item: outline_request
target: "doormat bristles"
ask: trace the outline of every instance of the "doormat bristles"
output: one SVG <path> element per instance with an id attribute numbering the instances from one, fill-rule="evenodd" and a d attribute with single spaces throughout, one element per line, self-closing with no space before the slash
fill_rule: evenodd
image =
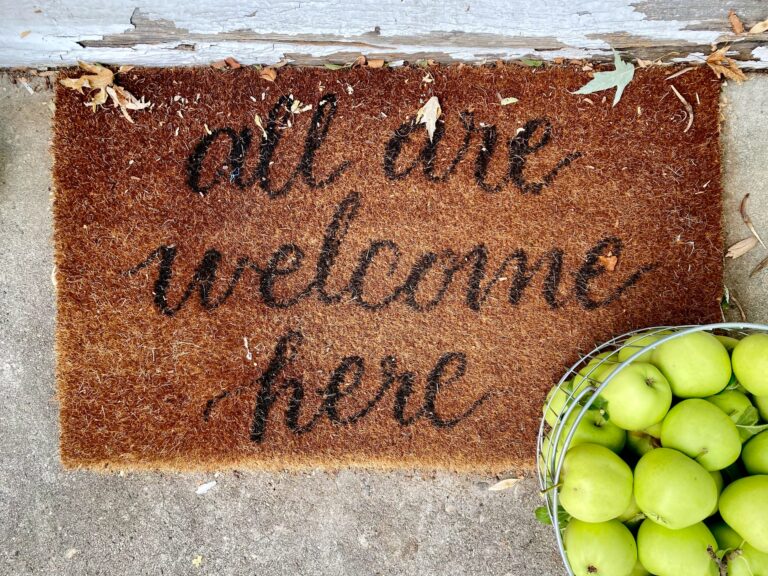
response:
<path id="1" fill-rule="evenodd" d="M 614 108 L 611 93 L 586 96 L 573 94 L 590 76 L 574 65 L 534 69 L 512 66 L 328 70 L 284 68 L 273 83 L 253 69 L 136 69 L 119 74 L 121 86 L 153 105 L 131 113 L 132 124 L 115 108 L 104 106 L 94 112 L 80 93 L 58 86 L 55 121 L 55 231 L 58 301 L 57 345 L 62 459 L 68 467 L 197 469 L 232 467 L 285 468 L 348 466 L 442 468 L 489 472 L 531 468 L 543 397 L 568 364 L 599 341 L 617 333 L 649 325 L 705 322 L 718 319 L 722 272 L 718 82 L 708 71 L 697 69 L 675 78 L 673 84 L 694 110 L 693 122 L 666 79 L 670 69 L 641 69 Z"/>

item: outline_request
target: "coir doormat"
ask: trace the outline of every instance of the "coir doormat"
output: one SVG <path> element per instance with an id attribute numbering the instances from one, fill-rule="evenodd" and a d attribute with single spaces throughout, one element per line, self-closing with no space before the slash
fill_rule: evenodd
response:
<path id="1" fill-rule="evenodd" d="M 66 466 L 187 469 L 248 466 L 271 468 L 360 466 L 442 468 L 493 471 L 530 468 L 543 397 L 568 364 L 606 337 L 641 326 L 716 321 L 721 287 L 720 175 L 718 133 L 718 81 L 705 69 L 694 70 L 668 81 L 669 69 L 640 69 L 618 105 L 611 107 L 612 94 L 573 95 L 590 77 L 577 66 L 534 69 L 513 66 L 281 71 L 275 83 L 261 78 L 256 69 L 137 69 L 119 74 L 120 85 L 154 104 L 127 122 L 116 108 L 92 111 L 77 92 L 58 86 L 55 122 L 55 230 L 58 300 L 57 339 L 62 458 Z M 426 119 L 415 115 L 434 95 L 442 110 L 430 139 Z M 671 90 L 672 84 L 693 108 L 693 124 L 682 103 Z"/>

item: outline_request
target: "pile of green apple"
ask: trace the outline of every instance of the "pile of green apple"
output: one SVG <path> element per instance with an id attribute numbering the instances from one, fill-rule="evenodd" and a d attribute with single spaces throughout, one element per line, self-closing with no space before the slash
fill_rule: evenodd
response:
<path id="1" fill-rule="evenodd" d="M 563 458 L 557 490 L 565 524 L 563 542 L 570 567 L 576 576 L 636 576 L 647 574 L 662 576 L 768 576 L 768 355 L 768 334 L 755 333 L 740 339 L 699 331 L 678 336 L 649 349 L 614 375 L 576 426 L 565 454 L 561 451 L 582 407 L 578 405 L 567 419 L 562 412 L 573 403 L 585 404 L 579 393 L 596 387 L 634 354 L 673 332 L 657 331 L 636 334 L 617 350 L 597 355 L 568 382 L 552 390 L 545 405 L 545 419 L 551 428 L 542 443 L 542 461 L 551 475 L 553 462 Z M 553 443 L 559 429 L 559 442 L 553 455 Z"/>

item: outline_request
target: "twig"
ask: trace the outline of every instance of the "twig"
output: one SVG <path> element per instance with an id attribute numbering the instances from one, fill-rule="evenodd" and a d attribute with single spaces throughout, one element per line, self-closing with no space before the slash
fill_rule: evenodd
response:
<path id="1" fill-rule="evenodd" d="M 750 218 L 746 212 L 746 202 L 750 194 L 746 193 L 741 202 L 739 210 L 742 218 L 745 224 L 749 229 L 751 233 L 755 236 L 763 247 L 767 248 L 765 244 L 757 232 Z"/>
<path id="2" fill-rule="evenodd" d="M 747 317 L 745 313 L 743 308 L 736 297 L 732 294 L 731 293 L 730 298 L 734 303 L 739 311 L 741 318 L 742 323 L 747 321 Z"/>
<path id="3" fill-rule="evenodd" d="M 686 111 L 688 115 L 688 123 L 686 127 L 683 131 L 684 134 L 690 129 L 693 123 L 694 119 L 694 115 L 692 106 L 686 100 L 675 87 L 674 85 L 671 85 L 671 89 L 684 106 Z"/>
<path id="4" fill-rule="evenodd" d="M 667 82 L 668 81 L 684 74 L 695 69 L 697 67 L 690 66 L 679 71 L 666 77 Z"/>
<path id="5" fill-rule="evenodd" d="M 766 258 L 756 265 L 754 269 L 750 272 L 749 276 L 750 278 L 760 272 L 767 267 L 768 267 L 768 257 L 766 257 Z"/>

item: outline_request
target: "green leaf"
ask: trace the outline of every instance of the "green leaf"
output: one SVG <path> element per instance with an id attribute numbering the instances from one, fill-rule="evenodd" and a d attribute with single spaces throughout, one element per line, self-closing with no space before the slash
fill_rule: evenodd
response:
<path id="1" fill-rule="evenodd" d="M 330 63 L 325 63 L 324 66 L 326 69 L 333 70 L 338 70 L 344 68 L 345 66 L 340 64 Z"/>
<path id="2" fill-rule="evenodd" d="M 743 442 L 749 439 L 753 436 L 762 432 L 768 429 L 768 424 L 756 425 L 737 425 L 737 429 L 739 430 L 742 441 Z"/>
<path id="3" fill-rule="evenodd" d="M 541 523 L 547 525 L 552 525 L 551 519 L 549 515 L 549 512 L 546 506 L 542 506 L 535 509 L 535 518 Z M 571 520 L 571 516 L 560 506 L 558 508 L 558 524 L 563 527 Z"/>
<path id="4" fill-rule="evenodd" d="M 543 506 L 535 508 L 535 516 L 538 521 L 542 524 L 546 525 L 550 525 L 552 524 L 547 507 Z"/>
<path id="5" fill-rule="evenodd" d="M 759 419 L 759 414 L 757 409 L 753 406 L 749 406 L 740 416 L 736 422 L 736 426 L 745 426 L 752 427 L 756 425 Z"/>
<path id="6" fill-rule="evenodd" d="M 608 405 L 608 401 L 603 398 L 602 396 L 598 396 L 593 402 L 587 410 L 595 410 L 606 411 Z M 586 397 L 581 400 L 581 405 L 585 404 L 589 397 Z"/>
<path id="7" fill-rule="evenodd" d="M 634 65 L 628 62 L 623 62 L 619 54 L 614 51 L 614 70 L 606 72 L 597 72 L 592 80 L 575 92 L 575 94 L 590 94 L 616 87 L 616 91 L 613 102 L 613 107 L 619 102 L 625 88 L 633 78 L 635 68 Z"/>
<path id="8" fill-rule="evenodd" d="M 533 59 L 524 58 L 520 60 L 521 63 L 526 66 L 535 68 L 540 67 L 543 65 L 543 61 L 534 59 Z"/>

